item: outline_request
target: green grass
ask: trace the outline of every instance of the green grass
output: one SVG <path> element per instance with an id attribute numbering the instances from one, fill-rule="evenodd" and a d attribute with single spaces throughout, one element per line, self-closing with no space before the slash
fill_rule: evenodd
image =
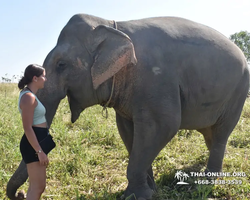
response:
<path id="1" fill-rule="evenodd" d="M 62 100 L 50 130 L 58 146 L 49 154 L 50 164 L 47 171 L 47 187 L 42 199 L 64 200 L 113 200 L 120 197 L 127 186 L 126 171 L 128 160 L 128 155 L 116 128 L 115 115 L 113 110 L 109 108 L 109 119 L 102 118 L 102 107 L 95 106 L 85 110 L 75 124 L 71 124 L 70 119 L 70 111 L 66 100 Z M 177 170 L 181 170 L 187 173 L 192 171 L 197 172 L 204 170 L 208 159 L 208 152 L 202 135 L 195 131 L 180 131 L 172 140 L 161 152 L 155 160 L 153 164 L 153 168 L 158 188 L 157 193 L 153 196 L 153 200 L 178 199 L 250 199 L 250 163 L 249 159 L 250 151 L 250 100 L 248 99 L 245 104 L 243 112 L 238 124 L 229 139 L 223 165 L 223 172 L 245 172 L 247 177 L 224 177 L 220 180 L 230 180 L 235 179 L 243 181 L 241 185 L 226 184 L 210 185 L 204 185 L 194 184 L 196 178 L 190 177 L 187 181 L 190 185 L 177 185 L 178 180 L 174 177 Z M 5 193 L 7 182 L 17 167 L 21 159 L 21 155 L 19 151 L 19 143 L 23 133 L 21 118 L 17 108 L 17 102 L 19 93 L 16 84 L 0 84 L 0 199 L 6 199 Z M 19 189 L 27 191 L 28 184 L 26 183 Z"/>

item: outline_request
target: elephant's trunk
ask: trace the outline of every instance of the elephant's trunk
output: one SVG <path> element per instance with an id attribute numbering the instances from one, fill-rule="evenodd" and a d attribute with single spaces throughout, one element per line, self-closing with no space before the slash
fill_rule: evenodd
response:
<path id="1" fill-rule="evenodd" d="M 28 175 L 26 165 L 23 160 L 22 160 L 19 165 L 19 166 L 15 172 L 10 179 L 7 185 L 6 193 L 9 199 L 15 200 L 19 198 L 16 196 L 16 192 L 19 187 L 24 184 L 28 177 Z"/>

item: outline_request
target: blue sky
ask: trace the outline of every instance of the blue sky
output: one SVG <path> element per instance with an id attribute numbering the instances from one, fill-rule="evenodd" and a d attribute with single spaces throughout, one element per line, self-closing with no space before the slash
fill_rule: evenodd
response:
<path id="1" fill-rule="evenodd" d="M 28 64 L 35 63 L 42 65 L 45 58 L 48 53 L 55 45 L 60 32 L 72 15 L 79 13 L 84 13 L 93 15 L 110 20 L 122 21 L 149 17 L 162 16 L 174 16 L 186 18 L 209 26 L 217 30 L 228 37 L 232 34 L 243 30 L 250 32 L 250 0 L 155 0 L 129 0 L 125 1 L 113 0 L 93 0 L 89 1 L 85 0 L 45 0 L 41 1 L 27 0 L 17 0 L 13 1 L 0 1 L 0 23 L 1 27 L 0 32 L 0 81 L 2 76 L 10 78 L 14 75 L 21 75 Z"/>

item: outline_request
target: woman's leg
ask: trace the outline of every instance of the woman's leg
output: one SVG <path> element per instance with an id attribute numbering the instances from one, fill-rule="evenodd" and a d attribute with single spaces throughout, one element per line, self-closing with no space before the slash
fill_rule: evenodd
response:
<path id="1" fill-rule="evenodd" d="M 39 200 L 41 196 L 45 189 L 46 185 L 46 166 L 41 165 L 39 162 L 34 162 L 27 164 L 27 168 L 29 179 L 29 187 L 27 195 L 27 200 Z"/>

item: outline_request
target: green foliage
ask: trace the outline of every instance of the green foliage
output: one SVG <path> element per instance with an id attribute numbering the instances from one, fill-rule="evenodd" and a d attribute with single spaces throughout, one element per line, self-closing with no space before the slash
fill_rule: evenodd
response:
<path id="1" fill-rule="evenodd" d="M 229 39 L 235 43 L 243 52 L 247 60 L 250 62 L 250 33 L 246 31 L 241 31 L 241 32 L 233 34 L 234 35 L 230 35 Z"/>
<path id="2" fill-rule="evenodd" d="M 102 109 L 100 106 L 95 106 L 85 110 L 75 124 L 71 124 L 70 119 L 70 111 L 66 100 L 63 100 L 59 107 L 50 130 L 58 146 L 49 154 L 50 164 L 47 171 L 47 187 L 42 199 L 49 200 L 59 200 L 63 199 L 68 200 L 114 200 L 121 197 L 127 185 L 126 173 L 126 169 L 128 162 L 128 155 L 116 128 L 115 115 L 113 110 L 109 108 L 109 119 L 103 118 L 101 113 Z M 158 188 L 158 192 L 154 194 L 153 200 L 178 199 L 205 199 L 210 198 L 215 199 L 250 199 L 250 163 L 249 159 L 250 151 L 249 141 L 250 135 L 250 100 L 248 99 L 245 104 L 244 110 L 237 126 L 233 132 L 229 140 L 224 160 L 223 172 L 245 172 L 247 176 L 234 178 L 242 181 L 242 185 L 229 184 L 207 185 L 201 185 L 193 183 L 198 179 L 194 177 L 188 178 L 189 185 L 177 185 L 178 180 L 174 178 L 177 170 L 181 170 L 185 172 L 199 172 L 204 170 L 208 159 L 208 152 L 202 135 L 195 131 L 180 131 L 160 153 L 155 160 L 153 164 L 153 168 Z M 23 133 L 21 118 L 17 110 L 18 90 L 16 84 L 0 84 L 0 187 L 0 199 L 5 199 L 6 186 L 9 179 L 17 167 L 21 159 L 21 155 L 19 151 L 19 143 Z M 26 183 L 18 190 L 23 190 L 27 191 L 28 184 Z M 234 179 L 231 177 L 223 177 L 222 180 L 229 180 Z"/>

